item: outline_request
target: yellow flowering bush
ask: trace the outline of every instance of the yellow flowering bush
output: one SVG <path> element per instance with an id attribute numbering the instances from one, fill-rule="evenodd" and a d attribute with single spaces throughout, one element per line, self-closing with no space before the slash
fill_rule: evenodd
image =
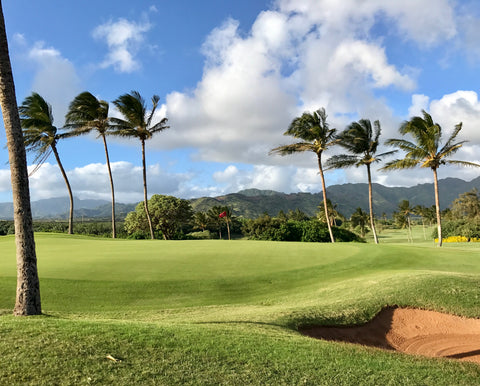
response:
<path id="1" fill-rule="evenodd" d="M 442 239 L 442 242 L 446 243 L 461 242 L 480 242 L 480 238 L 478 238 L 474 237 L 470 238 L 463 236 L 450 236 Z M 438 242 L 438 238 L 437 239 L 436 237 L 435 242 Z"/>

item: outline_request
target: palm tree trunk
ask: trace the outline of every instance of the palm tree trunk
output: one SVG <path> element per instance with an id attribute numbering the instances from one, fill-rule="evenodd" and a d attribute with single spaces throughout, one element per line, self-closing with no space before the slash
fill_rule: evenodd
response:
<path id="1" fill-rule="evenodd" d="M 142 156 L 143 174 L 144 196 L 144 206 L 147 219 L 149 226 L 150 233 L 152 241 L 154 238 L 155 240 L 152 223 L 148 207 L 147 186 L 146 166 L 145 153 L 145 140 L 141 139 L 142 149 Z"/>
<path id="2" fill-rule="evenodd" d="M 231 240 L 231 237 L 229 223 L 228 219 L 226 216 L 226 221 L 228 236 L 228 240 Z"/>
<path id="3" fill-rule="evenodd" d="M 103 139 L 105 151 L 107 167 L 109 175 L 111 189 L 112 205 L 112 238 L 116 238 L 116 229 L 115 208 L 115 202 L 114 185 L 112 173 L 110 164 L 109 157 L 108 149 L 105 135 L 102 136 Z"/>
<path id="4" fill-rule="evenodd" d="M 375 244 L 379 244 L 378 239 L 376 232 L 375 224 L 374 222 L 373 201 L 373 197 L 372 186 L 371 175 L 370 164 L 366 164 L 367 168 L 368 181 L 369 193 L 369 204 L 370 218 L 370 222 L 374 238 Z"/>
<path id="5" fill-rule="evenodd" d="M 3 11 L 0 0 L 0 101 L 7 140 L 13 198 L 16 248 L 17 278 L 16 300 L 13 313 L 18 316 L 23 315 L 36 315 L 41 314 L 41 305 L 39 283 L 30 201 L 28 174 L 26 156 L 15 93 L 15 89 L 8 48 Z"/>
<path id="6" fill-rule="evenodd" d="M 328 208 L 326 190 L 325 178 L 324 177 L 321 158 L 321 153 L 317 153 L 318 164 L 319 168 L 319 172 L 321 177 L 324 208 L 327 225 L 330 237 L 332 243 L 336 242 L 335 241 L 332 230 L 330 222 L 330 220 L 328 212 Z"/>
<path id="7" fill-rule="evenodd" d="M 69 227 L 68 234 L 73 234 L 73 218 L 74 206 L 73 195 L 69 181 L 65 171 L 59 157 L 59 155 L 55 145 L 53 143 L 51 146 L 58 165 L 59 167 L 67 187 L 68 192 L 69 196 L 70 205 L 69 218 Z"/>
<path id="8" fill-rule="evenodd" d="M 442 236 L 441 219 L 441 215 L 439 201 L 439 195 L 438 184 L 437 171 L 436 169 L 432 169 L 434 174 L 434 187 L 435 197 L 436 215 L 437 219 L 438 239 L 438 246 L 441 247 L 442 245 Z"/>

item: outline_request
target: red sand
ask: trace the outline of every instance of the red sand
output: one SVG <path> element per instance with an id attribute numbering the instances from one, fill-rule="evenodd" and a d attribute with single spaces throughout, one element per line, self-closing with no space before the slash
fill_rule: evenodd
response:
<path id="1" fill-rule="evenodd" d="M 430 311 L 416 309 L 386 308 L 380 312 L 377 316 L 365 325 L 352 327 L 312 327 L 301 329 L 300 332 L 308 336 L 320 339 L 335 341 L 340 341 L 359 344 L 407 353 L 432 357 L 443 357 L 474 362 L 480 364 L 480 319 L 471 319 Z"/>

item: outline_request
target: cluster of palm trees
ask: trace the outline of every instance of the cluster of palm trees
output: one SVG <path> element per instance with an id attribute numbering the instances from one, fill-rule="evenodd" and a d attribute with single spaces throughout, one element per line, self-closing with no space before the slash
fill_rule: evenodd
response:
<path id="1" fill-rule="evenodd" d="M 160 98 L 156 95 L 153 96 L 151 109 L 147 110 L 147 104 L 141 95 L 136 90 L 122 95 L 112 102 L 124 119 L 109 116 L 109 103 L 98 99 L 89 92 L 83 92 L 74 98 L 65 117 L 65 125 L 61 129 L 55 126 L 51 107 L 42 96 L 35 92 L 25 99 L 19 109 L 21 123 L 26 150 L 36 152 L 36 168 L 30 173 L 32 174 L 44 163 L 51 153 L 54 154 L 68 190 L 70 202 L 69 225 L 69 234 L 73 234 L 73 195 L 69 181 L 60 159 L 57 148 L 57 144 L 60 139 L 83 135 L 93 132 L 103 141 L 111 189 L 112 207 L 112 237 L 116 238 L 115 213 L 115 199 L 114 186 L 106 137 L 112 135 L 139 139 L 141 143 L 142 155 L 144 200 L 145 211 L 149 226 L 151 238 L 154 238 L 153 227 L 148 208 L 145 150 L 145 141 L 151 138 L 155 133 L 168 129 L 166 117 L 154 123 L 154 116 Z"/>
<path id="2" fill-rule="evenodd" d="M 228 240 L 231 240 L 231 231 L 230 226 L 233 222 L 234 218 L 233 214 L 232 209 L 227 206 L 217 206 L 212 207 L 206 212 L 199 211 L 194 213 L 193 219 L 195 228 L 205 232 L 209 226 L 218 231 L 220 240 L 222 237 L 222 230 L 224 223 L 227 228 L 227 232 Z"/>
<path id="3" fill-rule="evenodd" d="M 312 113 L 306 112 L 294 119 L 284 134 L 292 136 L 300 141 L 292 144 L 280 146 L 271 150 L 271 154 L 285 155 L 299 152 L 310 151 L 316 153 L 322 185 L 324 210 L 332 244 L 335 241 L 331 229 L 331 223 L 327 206 L 327 201 L 324 172 L 322 161 L 323 152 L 334 145 L 339 145 L 347 150 L 346 154 L 334 155 L 326 161 L 326 170 L 340 168 L 366 166 L 369 191 L 369 198 L 370 224 L 375 243 L 379 244 L 375 226 L 372 191 L 371 165 L 379 162 L 385 157 L 393 154 L 400 150 L 406 153 L 404 158 L 394 160 L 386 163 L 380 170 L 389 170 L 413 168 L 418 166 L 433 170 L 434 180 L 435 203 L 438 231 L 438 245 L 442 246 L 441 216 L 439 203 L 438 180 L 437 171 L 440 165 L 449 164 L 480 167 L 477 163 L 448 159 L 467 141 L 457 141 L 457 137 L 462 127 L 461 123 L 457 124 L 453 132 L 442 146 L 442 127 L 432 119 L 431 115 L 424 111 L 422 117 L 416 116 L 405 122 L 400 126 L 399 131 L 402 136 L 412 138 L 412 140 L 403 138 L 386 140 L 385 145 L 396 147 L 397 149 L 379 154 L 377 152 L 381 130 L 380 124 L 378 120 L 373 123 L 368 119 L 362 119 L 347 126 L 342 132 L 337 134 L 336 129 L 330 128 L 324 107 Z"/>

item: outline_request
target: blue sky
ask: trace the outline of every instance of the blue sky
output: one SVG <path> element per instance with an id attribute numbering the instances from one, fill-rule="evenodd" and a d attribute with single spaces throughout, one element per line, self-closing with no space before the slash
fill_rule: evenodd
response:
<path id="1" fill-rule="evenodd" d="M 310 154 L 281 157 L 268 155 L 269 149 L 292 141 L 283 135 L 292 119 L 303 112 L 325 107 L 332 127 L 342 130 L 353 120 L 364 118 L 381 121 L 383 139 L 397 137 L 399 123 L 426 108 L 447 134 L 459 122 L 463 122 L 461 138 L 470 140 L 455 158 L 480 162 L 480 104 L 478 100 L 480 56 L 480 4 L 474 1 L 358 0 L 284 0 L 124 1 L 15 0 L 3 3 L 19 105 L 33 91 L 39 92 L 52 106 L 57 126 L 61 127 L 69 103 L 79 93 L 86 90 L 109 102 L 132 90 L 138 90 L 148 101 L 154 93 L 162 97 L 157 119 L 167 116 L 171 127 L 148 142 L 147 153 L 149 194 L 169 194 L 187 198 L 228 193 L 248 188 L 270 189 L 288 192 L 316 192 L 321 191 L 315 156 Z M 69 176 L 75 196 L 82 198 L 110 198 L 102 143 L 92 136 L 65 140 L 58 144 L 60 155 Z M 118 202 L 132 202 L 142 200 L 140 143 L 112 138 L 109 142 Z M 53 156 L 30 179 L 32 199 L 65 196 L 66 189 Z M 405 186 L 433 181 L 430 170 L 411 170 L 404 172 L 374 172 L 374 181 L 391 186 Z M 359 169 L 326 172 L 327 185 L 366 180 L 365 170 Z M 11 201 L 7 151 L 3 145 L 0 154 L 4 160 L 0 169 L 0 201 Z M 442 167 L 439 178 L 454 176 L 469 180 L 479 175 L 479 170 Z M 2 129 L 0 140 L 5 145 L 5 135 Z M 337 153 L 342 149 L 333 149 L 326 156 Z M 34 157 L 29 155 L 31 168 Z"/>

